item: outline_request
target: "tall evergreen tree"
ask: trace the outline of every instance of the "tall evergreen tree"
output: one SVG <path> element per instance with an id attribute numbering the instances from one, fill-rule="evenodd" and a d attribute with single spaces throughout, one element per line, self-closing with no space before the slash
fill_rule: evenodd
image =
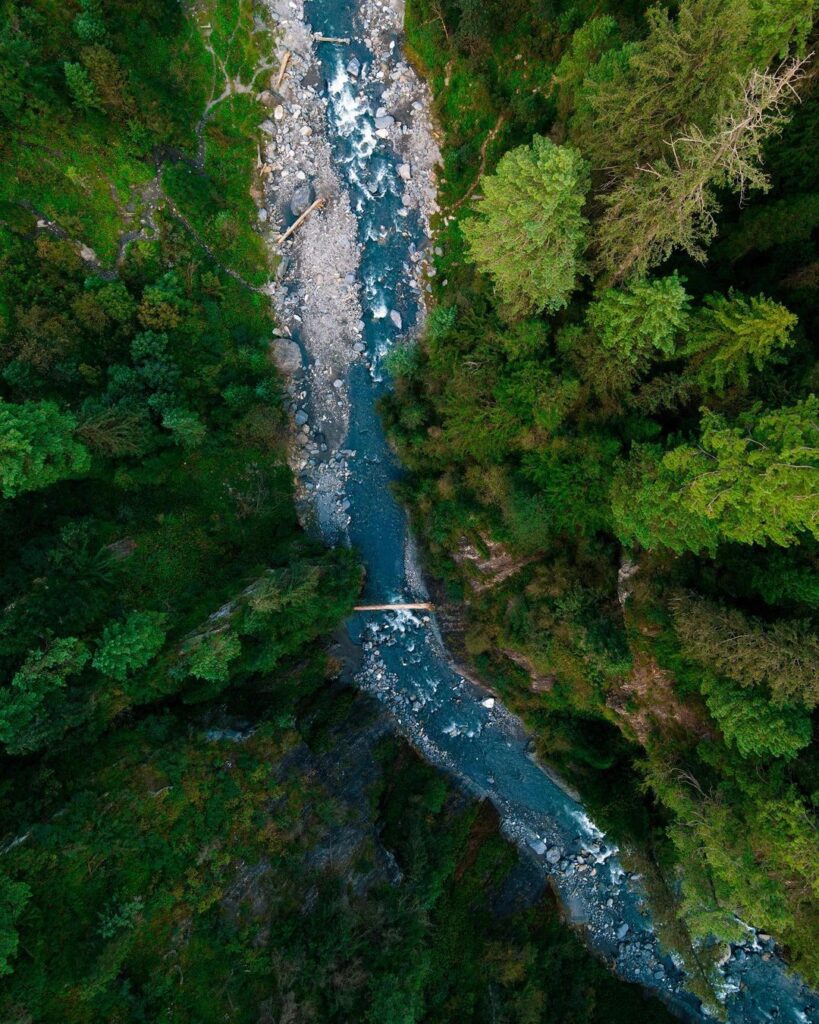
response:
<path id="1" fill-rule="evenodd" d="M 482 182 L 483 196 L 475 218 L 466 222 L 463 227 L 472 260 L 493 278 L 497 292 L 506 311 L 512 318 L 542 311 L 554 312 L 564 307 L 584 270 L 582 254 L 586 241 L 586 221 L 582 211 L 589 182 L 587 165 L 577 150 L 569 146 L 557 146 L 546 138 L 534 136 L 531 146 L 522 146 L 507 153 L 501 160 L 495 173 L 484 177 Z"/>

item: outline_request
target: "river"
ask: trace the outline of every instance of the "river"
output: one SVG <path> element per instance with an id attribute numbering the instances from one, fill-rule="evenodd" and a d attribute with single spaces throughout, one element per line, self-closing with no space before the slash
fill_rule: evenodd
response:
<path id="1" fill-rule="evenodd" d="M 325 175 L 318 188 L 335 193 L 332 203 L 297 235 L 278 301 L 306 367 L 292 391 L 302 416 L 309 455 L 295 466 L 326 540 L 350 542 L 360 552 L 366 573 L 365 603 L 422 602 L 428 599 L 404 512 L 389 487 L 401 472 L 384 436 L 375 405 L 390 385 L 383 358 L 416 323 L 421 308 L 418 257 L 426 243 L 428 209 L 404 202 L 408 174 L 405 153 L 397 154 L 396 138 L 410 146 L 422 90 L 407 86 L 416 107 L 386 108 L 408 75 L 401 53 L 401 7 L 376 0 L 273 0 L 273 13 L 286 30 L 285 44 L 297 50 L 282 119 L 307 115 L 312 104 L 325 121 L 311 120 L 310 146 L 301 152 L 294 131 L 282 165 L 308 168 L 297 180 Z M 679 960 L 659 949 L 644 891 L 620 863 L 616 846 L 593 824 L 582 807 L 531 757 L 529 740 L 520 722 L 496 700 L 454 670 L 433 615 L 421 612 L 358 613 L 347 623 L 351 640 L 364 650 L 358 684 L 385 704 L 402 732 L 429 761 L 496 806 L 504 833 L 549 876 L 567 917 L 620 976 L 654 991 L 686 1020 L 712 1020 L 688 990 Z M 717 983 L 730 1021 L 743 1024 L 771 1021 L 803 1022 L 819 1020 L 815 996 L 784 969 L 771 944 L 750 933 L 748 943 L 734 948 Z M 324 256 L 329 264 L 340 239 L 350 251 L 343 280 L 352 291 L 317 300 L 328 276 L 319 268 Z M 318 36 L 350 39 L 350 43 L 313 42 L 307 25 Z M 319 302 L 315 316 L 297 315 L 295 308 Z M 335 300 L 340 304 L 337 320 L 327 318 Z M 353 230 L 355 245 L 344 233 Z"/>

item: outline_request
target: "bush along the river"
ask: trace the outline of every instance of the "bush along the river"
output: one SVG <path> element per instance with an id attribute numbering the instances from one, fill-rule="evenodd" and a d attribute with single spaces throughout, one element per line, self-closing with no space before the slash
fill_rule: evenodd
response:
<path id="1" fill-rule="evenodd" d="M 815 5 L 807 0 L 771 5 L 743 0 L 692 0 L 666 5 L 410 0 L 406 17 L 411 48 L 431 83 L 445 144 L 433 306 L 424 337 L 397 368 L 397 394 L 384 405 L 389 427 L 409 472 L 402 491 L 425 538 L 428 561 L 453 598 L 470 600 L 464 650 L 533 728 L 541 754 L 574 778 L 598 816 L 639 859 L 680 920 L 675 941 L 742 940 L 751 925 L 775 935 L 793 965 L 816 983 L 819 873 L 814 812 L 819 764 L 810 725 L 817 701 L 819 576 L 819 434 L 816 363 L 819 165 L 814 149 L 819 103 L 812 51 Z M 506 549 L 518 571 L 493 585 L 490 556 Z"/>

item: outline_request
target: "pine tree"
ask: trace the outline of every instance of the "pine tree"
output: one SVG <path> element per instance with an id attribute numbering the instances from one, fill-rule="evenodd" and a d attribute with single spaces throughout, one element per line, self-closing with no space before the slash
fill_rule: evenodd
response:
<path id="1" fill-rule="evenodd" d="M 133 612 L 123 622 L 114 622 L 104 628 L 93 662 L 94 668 L 113 679 L 122 682 L 134 671 L 147 665 L 161 648 L 166 636 L 165 622 L 166 615 L 154 612 Z"/>
<path id="2" fill-rule="evenodd" d="M 483 198 L 475 218 L 468 221 L 463 227 L 472 260 L 493 278 L 497 292 L 508 314 L 513 318 L 543 311 L 554 312 L 565 306 L 584 269 L 581 257 L 586 241 L 585 231 L 587 222 L 582 211 L 589 182 L 587 164 L 573 147 L 556 145 L 547 139 L 535 135 L 530 146 L 522 146 L 507 153 L 500 162 L 496 172 L 483 178 Z"/>
<path id="3" fill-rule="evenodd" d="M 692 371 L 703 388 L 722 392 L 727 384 L 736 383 L 747 389 L 751 369 L 761 370 L 767 363 L 776 360 L 777 352 L 794 344 L 792 333 L 798 318 L 785 307 L 762 296 L 748 298 L 732 290 L 728 296 L 714 295 L 706 297 L 703 307 L 694 320 L 688 343 L 682 354 L 694 356 Z"/>
<path id="4" fill-rule="evenodd" d="M 674 351 L 678 335 L 685 330 L 688 322 L 689 299 L 681 279 L 675 274 L 668 277 L 650 280 L 638 279 L 623 289 L 606 289 L 589 308 L 587 316 L 588 322 L 606 349 L 616 357 L 634 365 L 643 362 L 656 353 L 668 356 Z"/>
<path id="5" fill-rule="evenodd" d="M 741 417 L 739 426 L 730 426 L 721 416 L 705 411 L 699 444 L 682 445 L 662 455 L 655 447 L 637 448 L 633 463 L 616 479 L 613 495 L 614 514 L 618 534 L 625 543 L 637 542 L 647 548 L 667 547 L 675 551 L 713 549 L 721 541 L 728 540 L 748 544 L 774 543 L 786 547 L 799 541 L 807 532 L 819 540 L 819 399 L 812 395 L 805 401 L 762 414 L 755 412 Z"/>
<path id="6" fill-rule="evenodd" d="M 596 226 L 596 266 L 607 283 L 619 281 L 631 275 L 642 275 L 680 249 L 699 261 L 705 260 L 705 249 L 716 233 L 717 188 L 731 189 L 743 197 L 749 189 L 767 190 L 769 183 L 761 168 L 764 141 L 780 132 L 789 118 L 788 107 L 795 95 L 795 86 L 802 76 L 803 62 L 793 61 L 774 74 L 752 73 L 707 132 L 695 126 L 671 140 L 668 156 L 641 166 L 605 197 L 606 211 Z"/>

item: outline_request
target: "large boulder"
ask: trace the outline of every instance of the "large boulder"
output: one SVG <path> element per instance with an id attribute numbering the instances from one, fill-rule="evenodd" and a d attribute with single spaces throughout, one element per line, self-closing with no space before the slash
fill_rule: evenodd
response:
<path id="1" fill-rule="evenodd" d="M 272 344 L 272 352 L 274 360 L 280 372 L 286 375 L 292 375 L 302 370 L 302 356 L 298 345 L 291 340 L 283 338 L 275 338 Z"/>
<path id="2" fill-rule="evenodd" d="M 304 213 L 313 201 L 314 197 L 314 191 L 310 182 L 305 182 L 297 187 L 292 196 L 290 206 L 291 213 L 295 216 L 299 216 Z"/>

